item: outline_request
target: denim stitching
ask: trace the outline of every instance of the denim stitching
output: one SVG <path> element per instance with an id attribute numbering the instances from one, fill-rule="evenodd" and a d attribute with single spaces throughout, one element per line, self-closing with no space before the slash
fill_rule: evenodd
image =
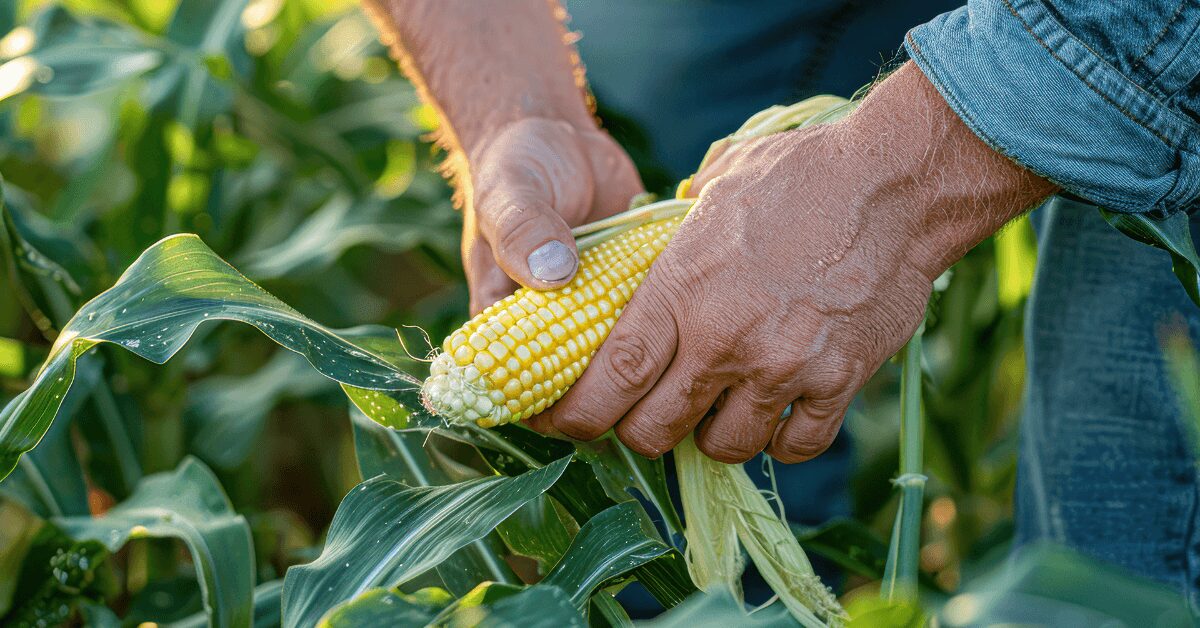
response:
<path id="1" fill-rule="evenodd" d="M 1097 87 L 1071 63 L 1069 63 L 1054 50 L 1038 35 L 1020 13 L 1018 13 L 1009 0 L 1000 0 L 1030 35 L 1057 60 L 1073 74 L 1077 76 L 1090 89 L 1132 121 L 1145 129 L 1165 144 L 1173 149 L 1180 150 L 1184 148 L 1177 145 L 1164 134 L 1153 128 L 1146 122 L 1142 120 Z M 1095 55 L 1096 53 L 1080 42 L 1088 51 Z"/>
<path id="2" fill-rule="evenodd" d="M 1188 0 L 1181 0 L 1172 16 L 1141 55 L 1134 59 L 1131 65 L 1131 71 L 1136 71 L 1150 55 L 1154 52 L 1156 48 L 1161 42 L 1171 27 L 1181 16 Z M 1148 67 L 1145 69 L 1153 75 L 1155 71 Z"/>

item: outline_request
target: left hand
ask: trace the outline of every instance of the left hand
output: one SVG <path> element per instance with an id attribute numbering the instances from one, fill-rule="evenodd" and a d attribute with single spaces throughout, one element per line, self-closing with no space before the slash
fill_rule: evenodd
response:
<path id="1" fill-rule="evenodd" d="M 658 457 L 696 429 L 696 444 L 706 455 L 726 463 L 744 462 L 764 449 L 783 462 L 805 461 L 823 452 L 834 439 L 852 397 L 885 360 L 901 347 L 920 324 L 933 279 L 977 242 L 1054 190 L 1051 185 L 986 147 L 959 121 L 911 63 L 878 88 L 854 115 L 840 122 L 762 138 L 739 148 L 726 171 L 704 186 L 696 205 L 574 387 L 538 421 L 574 438 L 594 439 L 612 427 L 621 441 L 644 456 Z M 907 125 L 889 106 L 922 107 Z M 780 416 L 790 403 L 794 411 L 785 421 Z M 878 132 L 891 123 L 892 133 Z"/>

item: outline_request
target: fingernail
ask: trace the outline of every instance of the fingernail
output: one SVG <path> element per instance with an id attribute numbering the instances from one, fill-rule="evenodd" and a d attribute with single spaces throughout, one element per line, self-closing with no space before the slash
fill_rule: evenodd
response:
<path id="1" fill-rule="evenodd" d="M 548 282 L 556 282 L 571 276 L 577 266 L 577 259 L 573 251 L 563 243 L 555 240 L 542 245 L 529 255 L 527 259 L 530 271 L 534 278 Z"/>

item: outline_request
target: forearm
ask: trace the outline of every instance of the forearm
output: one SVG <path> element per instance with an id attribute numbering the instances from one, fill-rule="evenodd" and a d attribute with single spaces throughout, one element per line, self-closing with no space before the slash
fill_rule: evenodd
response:
<path id="1" fill-rule="evenodd" d="M 911 61 L 873 90 L 854 114 L 843 121 L 841 153 L 852 180 L 859 181 L 857 198 L 867 212 L 896 212 L 900 230 L 908 234 L 907 255 L 930 279 L 938 275 L 965 254 L 973 246 L 1056 191 L 1057 186 L 1036 175 L 984 144 L 957 116 L 915 65 Z"/>
<path id="2" fill-rule="evenodd" d="M 583 91 L 583 79 L 558 12 L 562 9 L 552 0 L 508 0 L 504 2 L 479 2 L 471 0 L 364 0 L 364 4 L 393 53 L 426 100 L 435 107 L 447 128 L 441 129 L 442 139 L 449 149 L 471 154 L 508 123 L 533 116 L 561 120 L 580 129 L 595 128 Z"/>

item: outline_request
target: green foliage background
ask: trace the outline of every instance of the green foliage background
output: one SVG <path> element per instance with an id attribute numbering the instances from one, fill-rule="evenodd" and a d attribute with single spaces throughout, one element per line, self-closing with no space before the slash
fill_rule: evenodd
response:
<path id="1" fill-rule="evenodd" d="M 401 329 L 408 348 L 419 355 L 429 348 L 418 327 L 436 340 L 465 319 L 466 297 L 457 250 L 460 220 L 434 167 L 438 157 L 424 137 L 438 123 L 378 44 L 375 29 L 350 0 L 0 0 L 0 148 L 10 242 L 0 276 L 0 402 L 24 390 L 64 325 L 82 304 L 111 285 L 141 252 L 168 234 L 191 232 L 254 281 L 310 318 L 338 329 L 372 324 Z M 610 443 L 583 449 L 569 462 L 573 448 L 510 429 L 511 450 L 476 436 L 387 431 L 351 409 L 339 387 L 248 325 L 204 325 L 177 357 L 161 367 L 106 345 L 81 361 L 75 387 L 33 460 L 0 485 L 0 617 L 5 621 L 52 617 L 122 625 L 155 622 L 277 625 L 294 581 L 280 583 L 288 567 L 309 563 L 340 538 L 357 561 L 371 552 L 353 547 L 364 535 L 347 533 L 360 489 L 403 510 L 418 489 L 467 482 L 456 490 L 495 491 L 497 531 L 444 547 L 453 558 L 406 576 L 404 587 L 370 590 L 368 604 L 337 609 L 329 621 L 422 622 L 451 619 L 529 622 L 518 609 L 533 604 L 552 618 L 584 611 L 594 626 L 628 621 L 609 594 L 631 571 L 592 569 L 600 557 L 637 563 L 642 581 L 663 577 L 660 590 L 672 591 L 669 546 L 632 502 L 613 505 L 631 485 L 661 505 L 666 494 L 635 479 L 661 477 L 661 465 L 637 460 Z M 1021 312 L 1032 276 L 1034 246 L 1029 226 L 1021 221 L 959 263 L 926 338 L 929 485 L 922 562 L 925 591 L 936 600 L 982 569 L 1011 536 L 1011 493 L 1015 469 L 1015 424 L 1023 378 Z M 854 520 L 800 533 L 807 549 L 844 567 L 848 592 L 878 580 L 896 502 L 889 481 L 896 471 L 897 370 L 888 364 L 864 391 L 847 421 L 858 443 L 859 469 L 853 481 Z M 234 579 L 199 564 L 197 547 L 236 558 Z M 592 520 L 626 531 L 598 551 L 586 543 Z M 691 617 L 734 612 L 712 598 L 689 611 Z M 635 156 L 647 153 L 638 136 L 622 137 Z M 294 614 L 315 620 L 334 602 Z M 660 181 L 655 163 L 641 163 L 649 181 Z M 552 586 L 519 587 L 545 574 Z M 70 563 L 62 579 L 53 561 Z"/>

